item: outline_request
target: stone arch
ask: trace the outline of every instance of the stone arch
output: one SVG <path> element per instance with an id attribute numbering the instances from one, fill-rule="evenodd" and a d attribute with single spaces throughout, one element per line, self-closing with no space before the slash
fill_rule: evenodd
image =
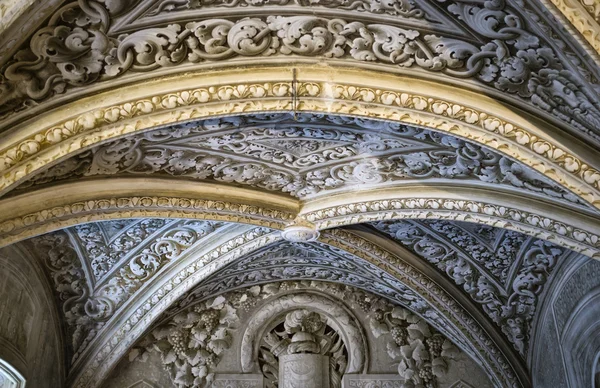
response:
<path id="1" fill-rule="evenodd" d="M 357 76 L 353 70 L 340 70 L 336 72 L 336 82 L 332 82 L 328 73 L 309 67 L 300 67 L 296 79 L 290 69 L 248 69 L 256 82 L 226 84 L 238 77 L 237 73 L 202 74 L 158 80 L 150 85 L 143 83 L 127 89 L 133 94 L 128 102 L 115 105 L 115 101 L 123 101 L 121 90 L 110 91 L 89 99 L 78 100 L 77 105 L 67 104 L 51 112 L 51 118 L 43 115 L 17 126 L 7 138 L 0 159 L 3 175 L 0 187 L 4 192 L 30 175 L 78 151 L 117 137 L 193 118 L 210 117 L 255 112 L 291 111 L 304 112 L 327 112 L 395 121 L 425 127 L 455 135 L 492 148 L 533 168 L 596 207 L 600 177 L 596 167 L 597 163 L 577 155 L 587 155 L 580 144 L 572 144 L 549 125 L 510 109 L 488 97 L 465 91 L 461 96 L 460 102 L 456 101 L 456 89 L 429 82 L 384 75 L 367 71 L 360 71 L 361 85 L 352 85 Z M 196 85 L 197 89 L 187 89 L 190 84 Z M 416 94 L 413 90 L 418 90 L 424 94 Z"/>
<path id="2" fill-rule="evenodd" d="M 240 351 L 241 351 L 242 372 L 247 373 L 259 371 L 257 363 L 259 342 L 270 323 L 281 315 L 292 310 L 306 308 L 311 311 L 315 311 L 327 317 L 330 326 L 343 336 L 350 358 L 346 373 L 360 373 L 366 371 L 368 367 L 367 362 L 368 358 L 366 341 L 364 335 L 360 330 L 361 326 L 349 310 L 341 306 L 329 297 L 314 292 L 310 293 L 303 292 L 302 294 L 295 293 L 285 296 L 279 297 L 267 302 L 255 315 L 251 317 L 244 332 Z"/>
<path id="3" fill-rule="evenodd" d="M 118 361 L 152 323 L 171 303 L 212 273 L 232 260 L 280 239 L 279 234 L 263 228 L 240 227 L 241 236 L 232 235 L 232 240 L 218 247 L 206 246 L 203 251 L 192 252 L 158 277 L 154 278 L 126 309 L 121 309 L 112 319 L 120 324 L 102 333 L 95 340 L 94 350 L 85 353 L 79 360 L 73 372 L 75 387 L 88 387 L 97 385 L 103 380 Z M 437 285 L 413 263 L 409 264 L 399 257 L 364 239 L 358 235 L 338 230 L 330 235 L 322 235 L 322 241 L 359 257 L 377 266 L 411 289 L 438 312 L 440 320 L 446 322 L 448 326 L 442 330 L 459 336 L 459 341 L 469 347 L 468 351 L 473 354 L 493 380 L 504 386 L 529 386 L 528 379 L 521 363 L 513 350 L 486 319 L 473 319 L 473 314 L 482 314 L 476 309 L 467 311 L 463 306 L 473 303 L 459 293 L 449 292 Z M 447 283 L 441 278 L 435 282 Z"/>
<path id="4" fill-rule="evenodd" d="M 130 217 L 151 217 L 208 219 L 243 223 L 282 230 L 297 218 L 313 223 L 317 229 L 322 229 L 386 219 L 441 219 L 473 222 L 514 230 L 546 240 L 592 257 L 597 257 L 600 244 L 600 231 L 595 217 L 569 210 L 564 210 L 512 196 L 503 196 L 490 190 L 475 190 L 457 186 L 448 191 L 426 186 L 406 187 L 401 191 L 358 192 L 351 196 L 329 197 L 330 202 L 320 200 L 306 202 L 254 190 L 239 188 L 228 188 L 228 195 L 224 198 L 222 185 L 200 182 L 175 181 L 157 178 L 149 179 L 129 178 L 110 181 L 111 191 L 109 195 L 103 193 L 108 181 L 70 183 L 23 196 L 8 198 L 0 202 L 0 246 L 26 238 L 81 223 Z M 492 203 L 490 196 L 496 198 Z"/>

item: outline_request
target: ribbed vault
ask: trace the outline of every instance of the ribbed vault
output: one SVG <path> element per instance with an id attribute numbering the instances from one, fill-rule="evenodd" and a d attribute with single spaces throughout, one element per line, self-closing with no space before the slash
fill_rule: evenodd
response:
<path id="1" fill-rule="evenodd" d="M 600 97 L 598 56 L 597 9 L 583 0 L 570 8 L 561 0 L 543 1 L 493 0 L 291 1 L 201 0 L 76 1 L 8 2 L 0 9 L 0 259 L 18 259 L 40 273 L 39 302 L 54 298 L 59 318 L 52 321 L 57 342 L 63 342 L 65 365 L 59 379 L 68 387 L 100 387 L 132 348 L 137 353 L 158 330 L 183 315 L 198 320 L 220 296 L 256 290 L 264 301 L 275 283 L 279 294 L 287 287 L 314 295 L 325 306 L 336 295 L 327 288 L 351 290 L 421 327 L 437 340 L 423 346 L 440 356 L 435 345 L 441 336 L 481 367 L 496 387 L 530 387 L 535 322 L 556 268 L 586 257 L 600 259 Z M 581 10 L 585 23 L 569 24 Z M 26 366 L 26 354 L 14 358 Z"/>

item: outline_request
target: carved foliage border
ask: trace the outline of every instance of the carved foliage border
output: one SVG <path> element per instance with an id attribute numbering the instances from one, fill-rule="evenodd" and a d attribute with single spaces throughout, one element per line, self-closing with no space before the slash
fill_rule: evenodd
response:
<path id="1" fill-rule="evenodd" d="M 413 289 L 435 307 L 438 311 L 446 313 L 446 318 L 459 328 L 463 328 L 462 333 L 476 349 L 481 358 L 481 361 L 486 363 L 485 367 L 499 385 L 505 387 L 517 387 L 522 386 L 515 374 L 513 368 L 505 355 L 477 322 L 466 310 L 441 288 L 425 275 L 411 266 L 377 245 L 366 240 L 350 232 L 339 229 L 333 229 L 322 234 L 319 241 L 343 250 L 374 264 L 396 277 L 400 281 Z"/>
<path id="2" fill-rule="evenodd" d="M 298 82 L 295 94 L 290 82 L 283 81 L 260 84 L 243 83 L 208 87 L 169 93 L 99 109 L 62 122 L 35 134 L 2 151 L 0 155 L 0 171 L 4 172 L 0 185 L 0 189 L 4 190 L 33 172 L 73 152 L 116 137 L 157 126 L 195 118 L 229 114 L 291 110 L 336 113 L 390 120 L 426 127 L 459 136 L 497 150 L 530 166 L 597 207 L 600 207 L 600 172 L 557 144 L 537 136 L 525 129 L 490 113 L 452 102 L 417 94 L 355 86 L 350 84 L 336 84 L 316 82 Z M 291 100 L 294 93 L 297 99 L 294 107 Z"/>
<path id="3" fill-rule="evenodd" d="M 460 199 L 422 198 L 407 198 L 359 202 L 325 208 L 298 214 L 315 224 L 318 229 L 325 229 L 339 226 L 393 219 L 437 219 L 472 222 L 513 230 L 545 240 L 591 257 L 600 257 L 600 236 L 589 231 L 580 229 L 542 215 L 503 206 L 480 202 Z M 0 245 L 5 245 L 28 237 L 85 222 L 123 218 L 183 218 L 235 222 L 282 229 L 298 215 L 289 212 L 230 202 L 177 197 L 133 197 L 110 198 L 74 203 L 42 210 L 16 218 L 0 222 Z"/>
<path id="4" fill-rule="evenodd" d="M 592 257 L 600 257 L 600 236 L 589 231 L 580 229 L 542 215 L 504 206 L 461 199 L 429 198 L 405 198 L 359 202 L 326 208 L 304 213 L 301 216 L 314 223 L 318 229 L 324 229 L 347 225 L 370 222 L 380 220 L 403 219 L 436 219 L 473 222 L 516 231 L 555 243 L 559 245 Z"/>
<path id="5" fill-rule="evenodd" d="M 600 4 L 595 0 L 550 0 L 565 17 L 585 39 L 598 54 L 600 54 Z"/>
<path id="6" fill-rule="evenodd" d="M 0 246 L 7 245 L 11 243 L 36 234 L 40 234 L 72 225 L 94 221 L 124 218 L 181 218 L 236 222 L 279 229 L 283 228 L 286 222 L 294 218 L 293 214 L 283 211 L 255 206 L 224 201 L 204 200 L 191 198 L 158 196 L 132 196 L 130 197 L 115 197 L 78 202 L 42 210 L 19 217 L 0 222 Z"/>

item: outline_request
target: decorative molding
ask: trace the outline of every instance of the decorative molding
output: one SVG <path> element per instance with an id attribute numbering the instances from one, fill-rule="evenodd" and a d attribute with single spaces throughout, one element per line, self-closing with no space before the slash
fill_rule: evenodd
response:
<path id="1" fill-rule="evenodd" d="M 259 249 L 232 263 L 209 277 L 172 307 L 173 314 L 177 311 L 184 309 L 195 300 L 202 300 L 233 289 L 272 282 L 287 280 L 333 282 L 352 286 L 383 297 L 389 300 L 428 315 L 431 324 L 437 327 L 443 327 L 445 322 L 437 319 L 435 313 L 428 314 L 424 309 L 427 303 L 413 291 L 378 267 L 355 256 L 320 242 L 304 243 L 282 242 Z M 445 333 L 456 343 L 462 343 L 461 339 L 452 333 Z M 287 282 L 288 286 L 300 287 L 300 283 Z M 349 295 L 343 299 L 353 300 L 353 296 Z M 319 288 L 318 283 L 315 288 Z"/>
<path id="2" fill-rule="evenodd" d="M 403 379 L 398 375 L 368 374 L 370 375 L 345 375 L 343 379 L 343 387 L 346 388 L 404 388 L 406 385 Z"/>
<path id="3" fill-rule="evenodd" d="M 507 354 L 503 353 L 489 337 L 485 329 L 456 303 L 455 299 L 451 297 L 439 286 L 428 277 L 408 264 L 379 246 L 353 233 L 339 229 L 333 229 L 321 234 L 320 241 L 359 257 L 385 269 L 388 273 L 413 290 L 424 299 L 442 316 L 449 321 L 450 325 L 461 328 L 461 334 L 478 355 L 481 364 L 493 380 L 502 381 L 500 385 L 510 387 L 522 386 L 515 374 L 515 365 L 511 365 L 507 358 Z M 423 314 L 417 309 L 416 313 Z"/>
<path id="4" fill-rule="evenodd" d="M 407 310 L 400 307 L 395 307 L 385 310 L 375 310 L 369 322 L 372 333 L 376 338 L 386 335 L 388 339 L 386 345 L 387 352 L 390 358 L 398 362 L 398 372 L 406 385 L 413 383 L 415 386 L 438 387 L 437 379 L 444 376 L 447 371 L 449 362 L 459 354 L 459 350 L 450 341 L 440 334 L 432 331 L 422 318 Z"/>
<path id="5" fill-rule="evenodd" d="M 3 68 L 0 103 L 7 109 L 21 109 L 75 87 L 112 79 L 129 72 L 136 72 L 199 62 L 215 62 L 235 57 L 276 56 L 296 55 L 346 59 L 361 62 L 374 62 L 394 67 L 415 67 L 457 78 L 472 78 L 487 86 L 522 98 L 540 110 L 551 114 L 594 139 L 599 139 L 596 129 L 600 122 L 600 111 L 594 103 L 596 98 L 574 73 L 577 67 L 556 54 L 551 46 L 529 28 L 520 10 L 504 0 L 485 6 L 461 0 L 439 4 L 447 14 L 463 22 L 476 37 L 477 44 L 402 26 L 386 25 L 384 21 L 374 24 L 308 15 L 259 17 L 238 19 L 210 19 L 143 29 L 116 37 L 109 36 L 113 17 L 129 8 L 126 1 L 106 4 L 87 1 L 59 9 L 50 19 L 47 25 L 36 32 L 29 45 L 18 53 L 13 61 Z M 492 24 L 481 21 L 493 20 Z"/>
<path id="6" fill-rule="evenodd" d="M 214 379 L 212 383 L 212 388 L 263 388 L 263 376 L 260 374 L 216 374 Z"/>
<path id="7" fill-rule="evenodd" d="M 341 379 L 342 373 L 357 373 L 364 372 L 368 363 L 367 344 L 360 323 L 337 299 L 304 291 L 291 292 L 298 285 L 282 283 L 269 283 L 259 287 L 262 289 L 279 291 L 285 293 L 289 291 L 291 295 L 282 295 L 277 298 L 261 304 L 260 309 L 251 316 L 242 337 L 240 358 L 242 369 L 245 373 L 262 371 L 264 376 L 265 365 L 278 369 L 277 363 L 269 363 L 269 360 L 282 354 L 290 354 L 297 353 L 288 346 L 297 347 L 284 338 L 277 338 L 277 334 L 272 332 L 281 322 L 274 323 L 274 319 L 282 318 L 281 313 L 289 326 L 291 321 L 308 317 L 314 319 L 313 325 L 318 325 L 320 321 L 327 325 L 319 324 L 319 330 L 329 327 L 331 336 L 333 332 L 337 333 L 334 343 L 339 339 L 343 342 L 338 350 L 342 350 L 345 359 L 339 363 L 344 366 L 344 370 L 331 370 L 331 377 L 336 375 Z M 328 288 L 328 284 L 324 283 L 317 288 L 323 291 Z M 324 353 L 320 353 L 321 349 L 315 352 L 322 354 L 329 353 L 330 348 Z M 306 350 L 315 350 L 313 344 Z M 351 295 L 352 290 L 348 289 L 346 295 Z M 272 380 L 265 376 L 268 382 Z"/>
<path id="8" fill-rule="evenodd" d="M 0 221 L 0 245 L 6 245 L 30 236 L 52 231 L 64 227 L 87 222 L 126 217 L 143 218 L 149 217 L 202 219 L 209 220 L 245 223 L 277 228 L 283 228 L 286 221 L 291 221 L 295 215 L 282 210 L 265 208 L 260 206 L 214 200 L 207 200 L 192 198 L 157 196 L 130 196 L 128 197 L 114 197 L 103 199 L 88 200 L 42 210 L 9 220 Z"/>
<path id="9" fill-rule="evenodd" d="M 110 339 L 103 340 L 104 345 L 97 347 L 97 353 L 86 365 L 85 369 L 76 374 L 75 387 L 86 386 L 93 381 L 100 381 L 119 359 L 136 338 L 147 329 L 149 323 L 155 319 L 159 311 L 164 311 L 172 302 L 174 293 L 180 296 L 198 282 L 199 274 L 210 269 L 211 265 L 204 264 L 199 267 L 192 265 L 183 270 L 179 271 L 179 275 L 171 279 L 167 288 L 160 287 L 144 300 L 140 300 L 138 305 L 146 307 L 132 311 L 132 316 L 121 318 L 122 324 L 111 332 Z M 456 322 L 452 317 L 453 325 L 460 327 L 466 324 L 469 329 L 460 335 L 465 336 L 485 368 L 495 381 L 501 381 L 504 386 L 520 386 L 504 356 L 495 346 L 497 342 L 489 338 L 469 315 L 464 315 Z M 225 250 L 226 255 L 235 254 L 226 260 L 232 260 L 257 247 L 264 246 L 268 241 L 272 242 L 275 235 L 271 234 L 262 238 L 243 239 L 239 244 L 246 244 L 243 251 L 237 250 Z M 412 271 L 406 278 L 400 277 L 420 290 L 426 283 L 422 276 Z M 442 314 L 458 314 L 462 307 L 450 301 L 453 299 L 445 296 Z M 374 246 L 364 245 L 364 249 L 370 251 L 359 253 L 354 248 L 350 249 L 360 256 L 366 255 L 366 260 L 374 260 L 371 255 L 384 253 Z M 425 298 L 433 297 L 437 305 L 442 291 L 435 286 L 422 289 Z M 390 257 L 385 257 L 377 264 L 383 266 L 387 271 L 392 271 L 394 276 L 401 276 L 388 265 L 398 266 L 396 261 Z M 225 259 L 219 254 L 208 254 L 208 261 Z M 479 336 L 487 337 L 487 340 L 479 339 Z M 166 295 L 170 295 L 168 300 L 164 299 Z M 330 232 L 321 238 L 327 238 Z M 179 283 L 182 287 L 173 287 Z M 340 243 L 336 241 L 335 245 Z"/>
<path id="10" fill-rule="evenodd" d="M 110 228 L 111 222 L 79 224 L 74 227 L 75 234 L 80 245 L 85 253 L 85 258 L 89 259 L 89 264 L 92 268 L 95 281 L 99 281 L 117 263 L 132 250 L 137 249 L 141 246 L 143 246 L 142 242 L 155 232 L 166 225 L 168 221 L 163 219 L 144 219 L 123 231 L 110 241 L 108 241 L 103 230 L 105 226 Z M 122 221 L 116 221 L 116 224 L 122 224 Z"/>
<path id="11" fill-rule="evenodd" d="M 396 198 L 387 200 L 378 200 L 346 204 L 300 213 L 302 217 L 313 223 L 321 230 L 347 225 L 394 219 L 434 219 L 472 222 L 512 230 L 545 240 L 592 257 L 600 257 L 600 236 L 592 233 L 543 216 L 512 208 L 474 201 L 462 200 L 427 198 Z"/>
<path id="12" fill-rule="evenodd" d="M 600 4 L 595 0 L 550 0 L 554 5 L 583 37 L 598 54 L 600 54 Z"/>
<path id="13" fill-rule="evenodd" d="M 93 353 L 85 355 L 85 360 L 81 360 L 79 369 L 74 373 L 75 379 L 72 385 L 76 388 L 94 386 L 98 386 L 115 364 L 140 337 L 146 330 L 151 322 L 175 300 L 190 289 L 204 277 L 213 272 L 221 266 L 244 255 L 249 252 L 278 240 L 278 235 L 266 228 L 243 229 L 240 234 L 232 235 L 231 239 L 185 261 L 185 266 L 157 284 L 130 309 L 120 318 L 120 324 L 113 328 L 110 333 L 105 333 L 94 348 Z"/>
<path id="14" fill-rule="evenodd" d="M 361 333 L 362 324 L 352 314 L 368 315 L 370 329 L 376 337 L 385 336 L 394 344 L 387 346 L 390 360 L 402 359 L 398 373 L 414 375 L 413 382 L 425 382 L 436 388 L 436 376 L 443 376 L 448 363 L 460 352 L 449 341 L 426 324 L 422 318 L 386 300 L 353 287 L 313 281 L 309 282 L 278 282 L 248 287 L 206 298 L 194 290 L 195 297 L 186 299 L 183 309 L 166 313 L 152 331 L 132 351 L 129 357 L 145 357 L 148 351 L 158 351 L 163 355 L 162 362 L 171 368 L 183 369 L 186 364 L 192 365 L 191 374 L 204 369 L 206 376 L 201 378 L 212 381 L 211 370 L 213 363 L 206 364 L 207 368 L 200 367 L 209 357 L 216 365 L 220 356 L 215 355 L 210 344 L 214 335 L 221 332 L 219 339 L 225 338 L 224 346 L 229 346 L 237 332 L 230 329 L 241 314 L 250 314 L 240 347 L 243 373 L 262 371 L 269 386 L 277 386 L 278 359 L 287 354 L 295 354 L 298 348 L 328 355 L 329 346 L 339 347 L 345 351 L 335 351 L 329 356 L 338 358 L 343 354 L 347 359 L 332 364 L 343 368 L 330 370 L 331 388 L 340 388 L 343 374 L 351 376 L 366 372 L 366 339 Z M 181 387 L 201 386 L 203 382 L 184 372 L 171 374 L 173 381 Z M 316 337 L 333 336 L 332 340 L 310 342 L 304 330 Z M 294 339 L 294 333 L 302 331 L 303 342 Z M 201 358 L 193 355 L 197 352 L 202 352 L 203 347 L 208 347 Z M 403 346 L 403 357 L 399 352 L 399 346 Z M 176 364 L 173 360 L 178 358 L 183 362 Z M 402 381 L 407 382 L 407 377 L 398 377 Z M 208 330 L 213 334 L 203 335 Z M 199 341 L 199 348 L 193 347 Z M 211 318 L 206 318 L 209 311 Z"/>
<path id="15" fill-rule="evenodd" d="M 380 2 L 373 0 L 354 0 L 350 1 L 338 0 L 273 0 L 275 1 L 261 0 L 254 1 L 248 0 L 168 0 L 158 4 L 143 15 L 146 17 L 155 16 L 180 11 L 215 8 L 254 7 L 295 5 L 303 7 L 326 8 L 349 11 L 388 15 L 405 18 L 416 19 L 426 19 L 430 22 L 433 18 L 429 15 L 413 1 L 397 1 Z"/>
<path id="16" fill-rule="evenodd" d="M 493 148 L 501 148 L 502 152 L 532 167 L 595 206 L 600 206 L 597 200 L 600 176 L 598 171 L 566 150 L 505 120 L 469 107 L 416 94 L 339 84 L 315 82 L 298 82 L 297 110 L 335 112 L 341 114 L 362 112 L 364 107 L 369 106 L 368 115 L 374 118 L 400 121 L 425 126 L 450 133 Z M 144 99 L 88 113 L 53 127 L 4 151 L 0 156 L 0 167 L 4 172 L 0 186 L 4 189 L 43 166 L 81 148 L 82 142 L 89 145 L 137 130 L 148 128 L 148 118 L 161 112 L 177 108 L 182 115 L 188 115 L 187 110 L 193 109 L 195 117 L 235 113 L 253 99 L 252 110 L 265 108 L 271 110 L 287 109 L 278 103 L 274 105 L 273 99 L 291 99 L 291 84 L 281 83 L 249 84 L 203 88 Z M 175 117 L 162 115 L 160 120 L 153 119 L 153 124 L 149 127 L 173 122 Z"/>

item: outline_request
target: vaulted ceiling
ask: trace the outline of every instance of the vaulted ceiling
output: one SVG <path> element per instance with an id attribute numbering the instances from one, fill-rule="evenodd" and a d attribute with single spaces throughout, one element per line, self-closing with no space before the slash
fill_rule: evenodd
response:
<path id="1" fill-rule="evenodd" d="M 65 386 L 99 387 L 110 371 L 149 330 L 195 301 L 255 285 L 285 281 L 333 282 L 364 290 L 411 310 L 480 364 L 496 386 L 531 386 L 531 362 L 536 316 L 557 265 L 600 256 L 600 68 L 599 7 L 587 1 L 452 0 L 252 1 L 238 0 L 70 1 L 6 1 L 0 9 L 0 244 L 21 260 L 30 260 L 42 270 L 56 304 L 64 344 Z"/>

